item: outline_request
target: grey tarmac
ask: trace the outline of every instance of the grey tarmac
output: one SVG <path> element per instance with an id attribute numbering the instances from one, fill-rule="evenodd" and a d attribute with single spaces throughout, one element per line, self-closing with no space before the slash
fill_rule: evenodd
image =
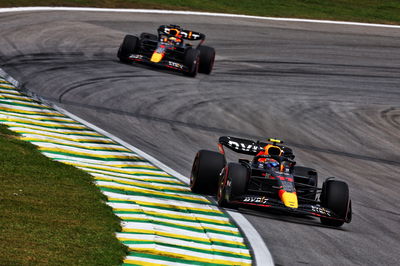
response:
<path id="1" fill-rule="evenodd" d="M 400 259 L 400 30 L 370 27 L 247 19 L 176 15 L 80 12 L 39 11 L 0 14 L 0 66 L 22 83 L 24 87 L 143 150 L 177 171 L 188 176 L 195 153 L 200 149 L 215 149 L 219 135 L 230 135 L 263 139 L 277 136 L 293 148 L 299 164 L 318 169 L 321 184 L 325 177 L 335 176 L 349 183 L 353 206 L 353 222 L 338 229 L 321 226 L 318 219 L 288 216 L 256 209 L 241 211 L 260 233 L 268 246 L 277 265 L 395 265 Z M 125 65 L 117 61 L 116 53 L 119 45 L 126 33 L 154 32 L 160 24 L 177 24 L 207 34 L 206 43 L 217 50 L 215 68 L 210 76 L 200 74 L 194 79 L 172 72 L 141 65 Z"/>

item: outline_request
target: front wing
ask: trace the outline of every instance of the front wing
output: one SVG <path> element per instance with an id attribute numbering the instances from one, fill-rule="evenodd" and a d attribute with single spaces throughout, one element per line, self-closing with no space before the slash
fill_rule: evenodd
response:
<path id="1" fill-rule="evenodd" d="M 244 206 L 256 206 L 278 210 L 289 213 L 293 214 L 306 215 L 310 215 L 320 217 L 347 222 L 351 222 L 347 219 L 344 219 L 336 214 L 331 210 L 323 207 L 318 204 L 299 204 L 297 208 L 293 208 L 287 207 L 280 201 L 276 199 L 273 199 L 263 196 L 245 195 L 243 196 L 237 197 L 229 202 L 231 203 Z"/>
<path id="2" fill-rule="evenodd" d="M 142 62 L 148 64 L 164 67 L 175 70 L 185 72 L 190 72 L 190 70 L 184 65 L 180 63 L 174 61 L 168 60 L 161 60 L 161 61 L 157 63 L 151 62 L 150 58 L 144 55 L 140 54 L 132 54 L 127 58 L 133 62 Z"/>

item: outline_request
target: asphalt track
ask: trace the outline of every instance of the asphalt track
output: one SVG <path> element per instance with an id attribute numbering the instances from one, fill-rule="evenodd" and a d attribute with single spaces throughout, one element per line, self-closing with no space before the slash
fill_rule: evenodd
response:
<path id="1" fill-rule="evenodd" d="M 270 250 L 277 265 L 393 265 L 400 261 L 400 187 L 400 29 L 247 19 L 176 15 L 80 12 L 53 12 L 25 12 L 0 14 L 0 57 L 1 67 L 31 90 L 150 154 L 177 171 L 188 175 L 195 152 L 201 148 L 216 149 L 215 143 L 221 134 L 256 138 L 279 137 L 293 147 L 299 164 L 314 167 L 319 171 L 320 181 L 329 176 L 334 176 L 349 182 L 353 205 L 353 222 L 339 229 L 321 226 L 317 219 L 292 217 L 260 210 L 241 210 L 263 237 Z M 175 73 L 138 65 L 125 65 L 117 62 L 116 51 L 125 33 L 153 32 L 160 24 L 174 23 L 206 33 L 209 45 L 215 47 L 218 54 L 214 72 L 210 76 L 200 75 L 194 79 Z"/>

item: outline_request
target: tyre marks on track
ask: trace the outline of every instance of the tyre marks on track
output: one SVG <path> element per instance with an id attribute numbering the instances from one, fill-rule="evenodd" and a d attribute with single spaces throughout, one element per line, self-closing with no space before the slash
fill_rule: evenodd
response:
<path id="1" fill-rule="evenodd" d="M 238 228 L 232 224 L 227 216 L 205 197 L 192 194 L 186 184 L 155 166 L 140 156 L 110 139 L 77 122 L 54 109 L 25 95 L 4 78 L 0 78 L 0 122 L 21 135 L 21 139 L 34 143 L 43 154 L 54 160 L 75 166 L 91 174 L 97 186 L 108 199 L 107 203 L 122 221 L 122 231 L 116 234 L 117 238 L 128 247 L 130 252 L 123 262 L 127 265 L 147 264 L 166 265 L 184 265 L 188 264 L 205 265 L 251 265 L 252 261 L 251 255 Z"/>

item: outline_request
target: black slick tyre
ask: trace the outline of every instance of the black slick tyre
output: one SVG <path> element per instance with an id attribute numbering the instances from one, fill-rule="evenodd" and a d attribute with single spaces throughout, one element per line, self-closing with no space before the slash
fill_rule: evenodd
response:
<path id="1" fill-rule="evenodd" d="M 187 68 L 188 70 L 183 73 L 187 76 L 194 77 L 197 75 L 199 67 L 200 55 L 200 51 L 196 49 L 191 48 L 187 50 L 184 57 L 184 64 Z"/>
<path id="2" fill-rule="evenodd" d="M 190 179 L 190 187 L 193 193 L 215 195 L 217 191 L 219 176 L 221 172 L 225 165 L 225 156 L 217 152 L 205 150 L 200 150 L 196 155 L 193 164 Z"/>
<path id="3" fill-rule="evenodd" d="M 351 216 L 351 208 L 348 185 L 345 182 L 336 180 L 326 180 L 323 184 L 321 195 L 321 206 L 331 210 L 343 220 L 337 220 L 326 218 L 321 217 L 320 219 L 322 224 L 330 226 L 339 227 L 343 225 L 345 218 Z"/>
<path id="4" fill-rule="evenodd" d="M 137 52 L 139 40 L 136 36 L 128 35 L 126 35 L 122 43 L 119 48 L 117 55 L 117 56 L 121 62 L 128 63 L 129 61 L 128 57 L 136 52 Z"/>
<path id="5" fill-rule="evenodd" d="M 235 208 L 238 206 L 229 200 L 234 199 L 232 198 L 245 194 L 247 188 L 248 180 L 248 172 L 246 167 L 238 163 L 229 163 L 224 170 L 224 174 L 221 178 L 219 183 L 217 195 L 217 202 L 220 207 L 226 207 Z"/>
<path id="6" fill-rule="evenodd" d="M 200 52 L 200 58 L 199 69 L 199 73 L 210 74 L 212 71 L 214 65 L 215 57 L 215 49 L 211 47 L 205 46 L 201 46 L 197 48 Z"/>

